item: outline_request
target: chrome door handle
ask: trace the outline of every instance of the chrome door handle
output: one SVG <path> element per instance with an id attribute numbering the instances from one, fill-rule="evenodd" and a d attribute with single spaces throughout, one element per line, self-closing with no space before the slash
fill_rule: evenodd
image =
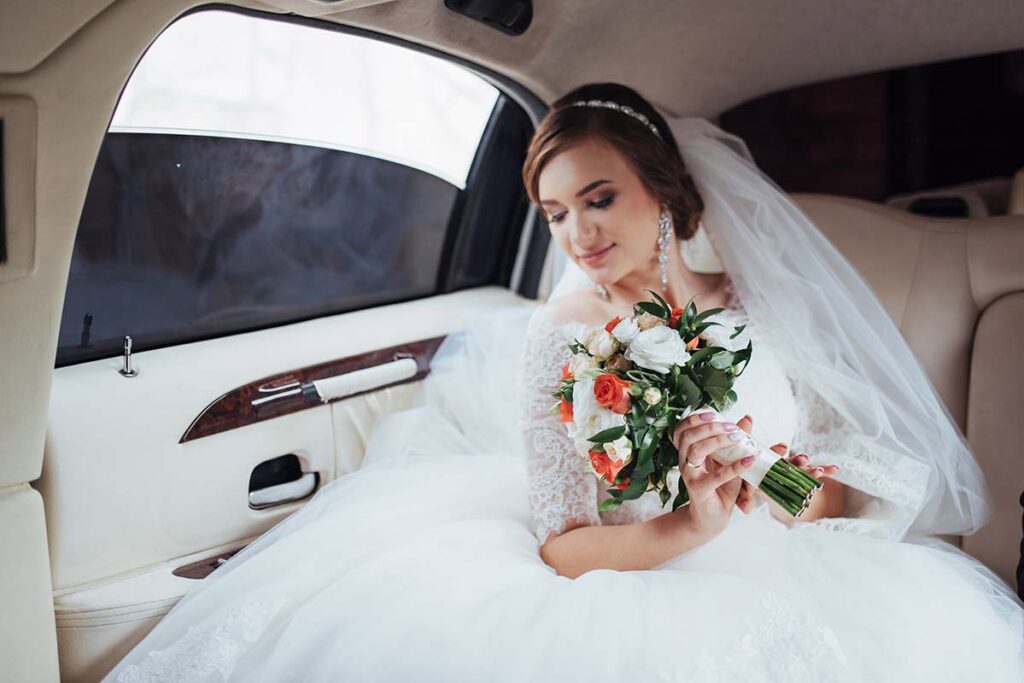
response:
<path id="1" fill-rule="evenodd" d="M 254 490 L 249 492 L 249 507 L 253 509 L 263 509 L 280 505 L 298 500 L 310 495 L 316 488 L 319 477 L 317 472 L 306 472 L 299 479 Z"/>

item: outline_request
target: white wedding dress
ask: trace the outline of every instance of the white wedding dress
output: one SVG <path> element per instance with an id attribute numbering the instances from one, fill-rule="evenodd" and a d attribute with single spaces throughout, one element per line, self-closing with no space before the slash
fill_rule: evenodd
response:
<path id="1" fill-rule="evenodd" d="M 653 491 L 610 512 L 597 513 L 596 504 L 608 496 L 582 468 L 559 417 L 546 413 L 571 341 L 585 326 L 579 322 L 555 323 L 544 306 L 507 314 L 520 319 L 521 371 L 515 376 L 500 344 L 516 345 L 498 336 L 492 362 L 498 380 L 469 370 L 437 392 L 449 405 L 419 407 L 382 423 L 360 470 L 333 481 L 296 513 L 237 554 L 182 600 L 105 680 L 125 681 L 676 681 L 699 682 L 952 681 L 1024 681 L 1024 608 L 1009 588 L 977 561 L 936 538 L 897 543 L 874 536 L 854 518 L 782 524 L 762 502 L 749 516 L 735 509 L 727 530 L 713 540 L 647 571 L 592 570 L 574 580 L 557 575 L 538 555 L 539 542 L 574 518 L 596 525 L 627 524 L 667 512 Z M 755 355 L 735 386 L 740 399 L 725 415 L 735 419 L 749 412 L 761 443 L 787 442 L 820 462 L 840 464 L 864 489 L 851 490 L 851 503 L 869 511 L 874 494 L 896 499 L 916 482 L 845 456 L 842 434 L 831 429 L 812 393 L 792 385 L 760 331 L 749 325 L 737 341 L 753 340 Z M 489 418 L 493 443 L 466 434 L 474 424 Z M 747 322 L 735 295 L 722 317 L 732 323 Z M 509 411 L 519 398 L 523 409 L 518 423 Z M 520 377 L 518 396 L 507 384 L 511 376 Z"/>

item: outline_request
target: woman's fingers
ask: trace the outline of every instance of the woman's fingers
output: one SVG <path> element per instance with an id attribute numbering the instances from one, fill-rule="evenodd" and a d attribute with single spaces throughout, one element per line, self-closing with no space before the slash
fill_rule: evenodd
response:
<path id="1" fill-rule="evenodd" d="M 754 456 L 747 456 L 747 457 L 722 467 L 719 471 L 714 474 L 707 477 L 710 486 L 717 488 L 726 482 L 731 480 L 737 477 L 754 462 Z M 737 492 L 740 487 L 737 485 Z"/>
<path id="2" fill-rule="evenodd" d="M 752 429 L 752 417 L 748 414 L 736 422 L 739 428 L 748 434 L 750 434 Z"/>
<path id="3" fill-rule="evenodd" d="M 808 466 L 804 468 L 813 476 L 817 478 L 819 477 L 832 475 L 838 472 L 839 467 L 835 465 L 826 465 L 822 466 Z"/>
<path id="4" fill-rule="evenodd" d="M 706 458 L 718 450 L 724 449 L 734 445 L 738 438 L 734 438 L 741 432 L 737 431 L 725 432 L 709 436 L 691 444 L 686 451 L 686 458 L 693 464 L 703 464 Z"/>
<path id="5" fill-rule="evenodd" d="M 741 479 L 740 491 L 736 503 L 737 507 L 746 514 L 749 514 L 753 507 L 753 496 L 754 488 L 749 482 Z"/>
<path id="6" fill-rule="evenodd" d="M 739 433 L 738 428 L 730 423 L 712 422 L 685 429 L 678 432 L 678 440 L 674 442 L 681 459 L 681 466 L 684 458 L 695 464 L 703 462 L 703 455 L 698 455 L 694 449 L 696 445 L 718 435 L 725 436 L 731 433 Z M 735 439 L 731 441 L 726 438 L 725 444 L 732 443 Z"/>

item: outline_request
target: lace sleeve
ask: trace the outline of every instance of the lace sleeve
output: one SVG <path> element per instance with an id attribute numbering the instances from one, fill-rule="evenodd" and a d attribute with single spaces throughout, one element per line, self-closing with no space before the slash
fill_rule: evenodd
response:
<path id="1" fill-rule="evenodd" d="M 570 326 L 556 325 L 542 304 L 531 316 L 524 341 L 520 387 L 521 404 L 519 423 L 524 442 L 531 514 L 531 530 L 542 546 L 550 535 L 562 533 L 572 520 L 596 526 L 602 523 L 597 510 L 597 480 L 584 470 L 567 431 L 558 414 L 549 414 L 548 410 L 557 400 L 549 394 L 556 388 L 564 364 L 569 361 Z"/>
<path id="2" fill-rule="evenodd" d="M 928 479 L 927 468 L 920 463 L 882 448 L 867 435 L 860 434 L 814 389 L 801 381 L 791 380 L 797 408 L 797 428 L 791 446 L 794 452 L 806 452 L 813 464 L 836 464 L 840 469 L 832 478 L 847 486 L 847 505 L 842 517 L 816 519 L 813 524 L 838 530 L 888 537 L 901 536 L 915 513 L 925 492 Z"/>

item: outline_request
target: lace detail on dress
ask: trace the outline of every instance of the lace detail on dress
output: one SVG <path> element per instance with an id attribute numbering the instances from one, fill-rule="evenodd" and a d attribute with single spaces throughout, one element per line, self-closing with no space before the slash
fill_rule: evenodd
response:
<path id="1" fill-rule="evenodd" d="M 145 683 L 161 681 L 200 681 L 214 675 L 213 680 L 228 680 L 238 658 L 248 646 L 258 640 L 273 617 L 285 604 L 285 598 L 250 597 L 241 604 L 230 609 L 223 616 L 213 615 L 204 623 L 187 627 L 187 633 L 167 648 L 149 651 L 142 662 L 128 666 L 119 673 L 116 680 L 120 683 Z"/>
<path id="2" fill-rule="evenodd" d="M 929 470 L 925 464 L 886 450 L 866 436 L 855 432 L 847 421 L 816 391 L 802 382 L 791 378 L 798 410 L 798 429 L 791 446 L 794 451 L 808 453 L 812 464 L 836 464 L 841 468 L 832 478 L 847 486 L 847 507 L 843 517 L 819 519 L 809 523 L 829 529 L 888 537 L 893 521 L 901 525 L 919 506 L 926 492 Z"/>
<path id="3" fill-rule="evenodd" d="M 564 364 L 568 362 L 570 355 L 568 347 L 583 324 L 555 324 L 544 306 L 540 305 L 530 319 L 524 343 L 520 384 L 521 409 L 519 426 L 525 442 L 532 531 L 542 546 L 550 535 L 562 533 L 573 519 L 591 525 L 601 525 L 596 507 L 597 480 L 586 471 L 567 431 L 558 414 L 549 414 L 548 410 L 557 400 L 549 394 L 555 390 Z"/>
<path id="4" fill-rule="evenodd" d="M 798 610 L 774 592 L 765 590 L 761 598 L 761 604 L 766 618 L 760 621 L 747 616 L 738 627 L 742 627 L 742 636 L 738 637 L 726 653 L 712 656 L 705 652 L 674 678 L 680 681 L 728 681 L 732 683 L 764 683 L 780 681 L 814 681 L 819 682 L 843 680 L 842 671 L 849 663 L 836 635 L 823 619 L 819 618 L 811 612 Z"/>

